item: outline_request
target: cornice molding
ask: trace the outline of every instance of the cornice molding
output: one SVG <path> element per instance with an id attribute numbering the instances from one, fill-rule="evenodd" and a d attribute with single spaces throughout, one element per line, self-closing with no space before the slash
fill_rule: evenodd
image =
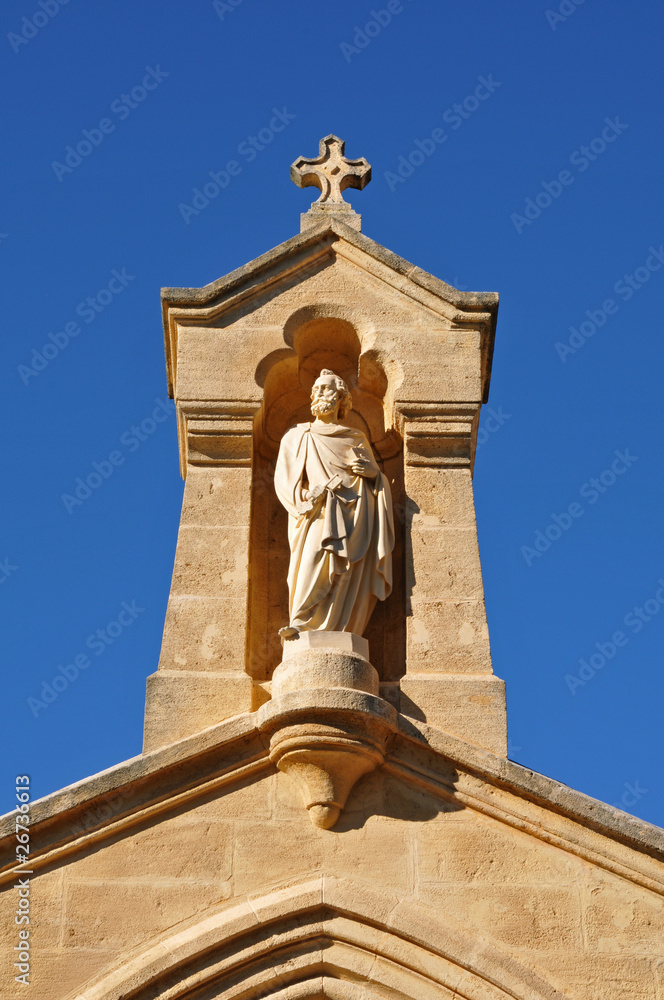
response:
<path id="1" fill-rule="evenodd" d="M 396 401 L 395 408 L 399 416 L 399 428 L 405 441 L 404 458 L 406 466 L 419 467 L 472 468 L 481 402 L 453 403 L 431 402 L 404 402 Z"/>
<path id="2" fill-rule="evenodd" d="M 575 855 L 646 888 L 664 894 L 664 831 L 515 763 L 479 749 L 455 737 L 403 716 L 398 717 L 399 732 L 388 751 L 383 767 L 401 780 L 415 784 L 447 802 L 452 800 Z M 125 762 L 33 803 L 31 830 L 35 850 L 29 861 L 34 873 L 150 818 L 185 805 L 192 806 L 207 795 L 248 777 L 257 780 L 276 769 L 269 759 L 269 743 L 258 731 L 258 713 L 243 714 L 168 746 Z M 14 812 L 0 819 L 0 883 L 14 881 Z M 538 807 L 536 818 L 529 814 L 528 802 Z"/>

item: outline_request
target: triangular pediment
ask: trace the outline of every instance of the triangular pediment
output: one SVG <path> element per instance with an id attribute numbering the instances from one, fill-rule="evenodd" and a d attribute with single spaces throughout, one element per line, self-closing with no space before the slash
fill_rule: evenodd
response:
<path id="1" fill-rule="evenodd" d="M 335 260 L 342 260 L 365 273 L 367 277 L 401 294 L 424 310 L 438 314 L 452 329 L 479 329 L 482 340 L 482 370 L 483 400 L 487 397 L 498 307 L 498 294 L 461 291 L 421 269 L 335 218 L 322 221 L 241 267 L 200 288 L 162 288 L 162 303 L 169 393 L 173 395 L 177 365 L 178 327 L 193 325 L 224 325 L 224 315 L 242 308 L 246 312 L 255 302 L 280 295 L 282 291 L 307 280 L 315 269 Z"/>

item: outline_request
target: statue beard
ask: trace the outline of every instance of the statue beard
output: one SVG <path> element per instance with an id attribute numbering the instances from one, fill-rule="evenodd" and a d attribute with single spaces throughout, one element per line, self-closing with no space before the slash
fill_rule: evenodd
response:
<path id="1" fill-rule="evenodd" d="M 314 417 L 317 417 L 323 414 L 327 414 L 334 411 L 337 404 L 336 401 L 317 400 L 312 402 L 311 407 L 311 411 Z"/>

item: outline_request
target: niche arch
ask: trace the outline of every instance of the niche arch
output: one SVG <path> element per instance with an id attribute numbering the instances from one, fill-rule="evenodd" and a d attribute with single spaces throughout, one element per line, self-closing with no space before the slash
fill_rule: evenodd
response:
<path id="1" fill-rule="evenodd" d="M 258 997 L 264 1000 L 377 1000 L 388 996 L 396 1000 L 421 1000 L 422 996 L 451 1000 L 565 1000 L 560 992 L 483 935 L 462 926 L 452 915 L 414 900 L 405 901 L 352 879 L 323 877 L 228 905 L 166 933 L 127 961 L 105 973 L 65 1000 L 249 1000 Z"/>
<path id="2" fill-rule="evenodd" d="M 251 585 L 250 608 L 251 621 L 247 670 L 255 681 L 255 707 L 268 696 L 260 685 L 269 679 L 282 657 L 278 629 L 288 622 L 287 574 L 289 557 L 286 514 L 277 499 L 273 487 L 274 468 L 282 436 L 294 424 L 311 421 L 310 396 L 313 384 L 323 367 L 332 370 L 348 383 L 354 406 L 344 421 L 365 433 L 391 486 L 396 510 L 403 509 L 403 444 L 394 424 L 394 396 L 401 380 L 401 365 L 382 348 L 374 324 L 353 307 L 341 303 L 319 302 L 301 307 L 287 317 L 282 327 L 283 345 L 258 361 L 254 378 L 263 391 L 262 403 L 255 420 L 250 547 Z M 395 518 L 394 585 L 391 597 L 376 607 L 367 631 L 372 661 L 384 683 L 396 683 L 405 669 L 402 524 Z"/>

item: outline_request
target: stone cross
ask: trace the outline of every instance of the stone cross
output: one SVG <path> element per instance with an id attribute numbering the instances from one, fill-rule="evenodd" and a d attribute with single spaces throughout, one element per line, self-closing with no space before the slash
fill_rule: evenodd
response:
<path id="1" fill-rule="evenodd" d="M 364 158 L 351 160 L 344 156 L 345 142 L 334 135 L 329 135 L 319 141 L 319 157 L 309 159 L 301 157 L 291 165 L 291 178 L 298 187 L 316 186 L 322 193 L 314 204 L 347 204 L 341 194 L 348 187 L 363 189 L 371 179 L 371 167 Z"/>

